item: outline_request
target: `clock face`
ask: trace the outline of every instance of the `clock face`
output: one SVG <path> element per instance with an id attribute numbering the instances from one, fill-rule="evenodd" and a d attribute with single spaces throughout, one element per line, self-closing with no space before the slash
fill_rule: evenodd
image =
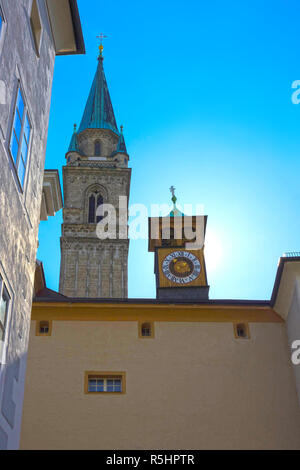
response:
<path id="1" fill-rule="evenodd" d="M 162 270 L 165 277 L 171 281 L 178 284 L 187 284 L 193 281 L 199 277 L 201 270 L 201 264 L 198 258 L 193 254 L 189 252 L 180 250 L 171 253 L 165 257 L 162 263 Z"/>

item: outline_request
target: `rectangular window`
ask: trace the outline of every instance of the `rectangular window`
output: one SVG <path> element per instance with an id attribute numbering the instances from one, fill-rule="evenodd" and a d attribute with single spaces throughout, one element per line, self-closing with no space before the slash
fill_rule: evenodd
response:
<path id="1" fill-rule="evenodd" d="M 32 7 L 30 19 L 31 27 L 33 35 L 36 51 L 36 52 L 39 57 L 41 40 L 42 30 L 42 26 L 39 13 L 37 2 L 37 0 L 33 0 L 32 5 Z"/>
<path id="2" fill-rule="evenodd" d="M 28 158 L 29 142 L 30 140 L 31 128 L 26 107 L 21 88 L 19 84 L 14 112 L 13 126 L 12 127 L 10 141 L 10 150 L 17 172 L 20 183 L 23 189 L 24 184 L 26 169 Z"/>
<path id="3" fill-rule="evenodd" d="M 0 4 L 0 36 L 1 38 L 1 34 L 3 26 L 4 21 L 4 17 L 1 6 Z"/>
<path id="4" fill-rule="evenodd" d="M 154 338 L 154 323 L 152 322 L 139 322 L 139 338 Z"/>
<path id="5" fill-rule="evenodd" d="M 236 339 L 248 339 L 250 338 L 250 334 L 249 327 L 248 323 L 237 323 L 239 324 L 234 324 L 234 334 Z"/>
<path id="6" fill-rule="evenodd" d="M 36 336 L 51 336 L 52 334 L 52 321 L 37 321 L 36 324 Z"/>
<path id="7" fill-rule="evenodd" d="M 0 341 L 4 341 L 6 331 L 8 314 L 10 299 L 10 297 L 5 286 L 3 281 L 1 277 L 0 278 Z"/>
<path id="8" fill-rule="evenodd" d="M 85 392 L 89 394 L 98 393 L 103 393 L 101 394 L 109 393 L 113 393 L 120 394 L 125 393 L 125 373 L 105 373 L 87 372 L 85 379 Z"/>

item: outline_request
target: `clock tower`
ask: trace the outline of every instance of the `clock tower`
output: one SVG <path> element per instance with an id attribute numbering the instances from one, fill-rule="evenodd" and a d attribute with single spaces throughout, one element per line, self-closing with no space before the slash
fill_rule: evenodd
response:
<path id="1" fill-rule="evenodd" d="M 74 131 L 66 157 L 67 162 L 63 169 L 64 206 L 61 245 L 60 291 L 64 296 L 79 298 L 127 298 L 127 268 L 129 241 L 126 235 L 119 236 L 122 229 L 117 223 L 114 238 L 100 239 L 97 235 L 97 225 L 106 215 L 100 207 L 104 204 L 108 204 L 115 209 L 117 222 L 119 218 L 119 197 L 129 199 L 131 170 L 128 166 L 129 159 L 123 134 L 123 127 L 120 131 L 117 126 L 103 67 L 102 45 L 101 44 L 97 69 L 79 128 L 75 126 Z"/>
<path id="2" fill-rule="evenodd" d="M 207 219 L 207 216 L 186 216 L 180 212 L 176 206 L 177 199 L 174 193 L 174 189 L 172 186 L 171 191 L 173 194 L 172 201 L 174 205 L 173 209 L 167 217 L 149 218 L 149 246 L 148 251 L 155 253 L 155 268 L 157 299 L 178 301 L 208 300 L 209 286 L 208 287 L 204 251 L 204 243 Z"/>

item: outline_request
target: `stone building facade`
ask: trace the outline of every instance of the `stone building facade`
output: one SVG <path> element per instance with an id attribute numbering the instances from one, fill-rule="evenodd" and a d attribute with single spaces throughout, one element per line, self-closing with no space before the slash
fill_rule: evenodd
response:
<path id="1" fill-rule="evenodd" d="M 0 0 L 0 199 L 0 449 L 13 449 L 18 448 L 22 410 L 23 395 L 34 278 L 44 171 L 44 165 L 55 55 L 84 53 L 84 46 L 76 1 L 63 0 L 59 2 L 55 0 Z"/>
<path id="2" fill-rule="evenodd" d="M 102 51 L 101 49 L 96 72 L 78 133 L 76 127 L 66 156 L 67 164 L 63 169 L 64 204 L 61 249 L 60 293 L 68 297 L 97 298 L 126 298 L 128 294 L 127 266 L 129 242 L 127 234 L 127 216 L 123 217 L 119 204 L 120 196 L 125 202 L 125 212 L 127 209 L 130 187 L 131 169 L 127 168 L 129 158 L 126 148 L 123 133 L 118 130 L 104 73 Z M 103 225 L 109 217 L 115 227 L 115 238 L 99 238 L 96 225 L 102 220 Z M 105 213 L 103 204 L 110 204 L 116 215 Z"/>

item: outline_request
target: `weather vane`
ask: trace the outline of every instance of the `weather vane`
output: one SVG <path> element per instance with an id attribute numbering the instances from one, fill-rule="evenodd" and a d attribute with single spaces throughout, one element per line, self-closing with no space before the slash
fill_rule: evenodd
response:
<path id="1" fill-rule="evenodd" d="M 102 57 L 104 47 L 103 46 L 103 39 L 107 38 L 107 36 L 102 33 L 101 32 L 99 36 L 96 37 L 100 40 L 99 52 L 100 50 L 100 56 L 98 57 Z"/>
<path id="2" fill-rule="evenodd" d="M 172 201 L 175 205 L 177 200 L 177 199 L 175 195 L 175 190 L 177 189 L 173 186 L 171 186 L 170 189 L 170 191 L 172 195 Z"/>

